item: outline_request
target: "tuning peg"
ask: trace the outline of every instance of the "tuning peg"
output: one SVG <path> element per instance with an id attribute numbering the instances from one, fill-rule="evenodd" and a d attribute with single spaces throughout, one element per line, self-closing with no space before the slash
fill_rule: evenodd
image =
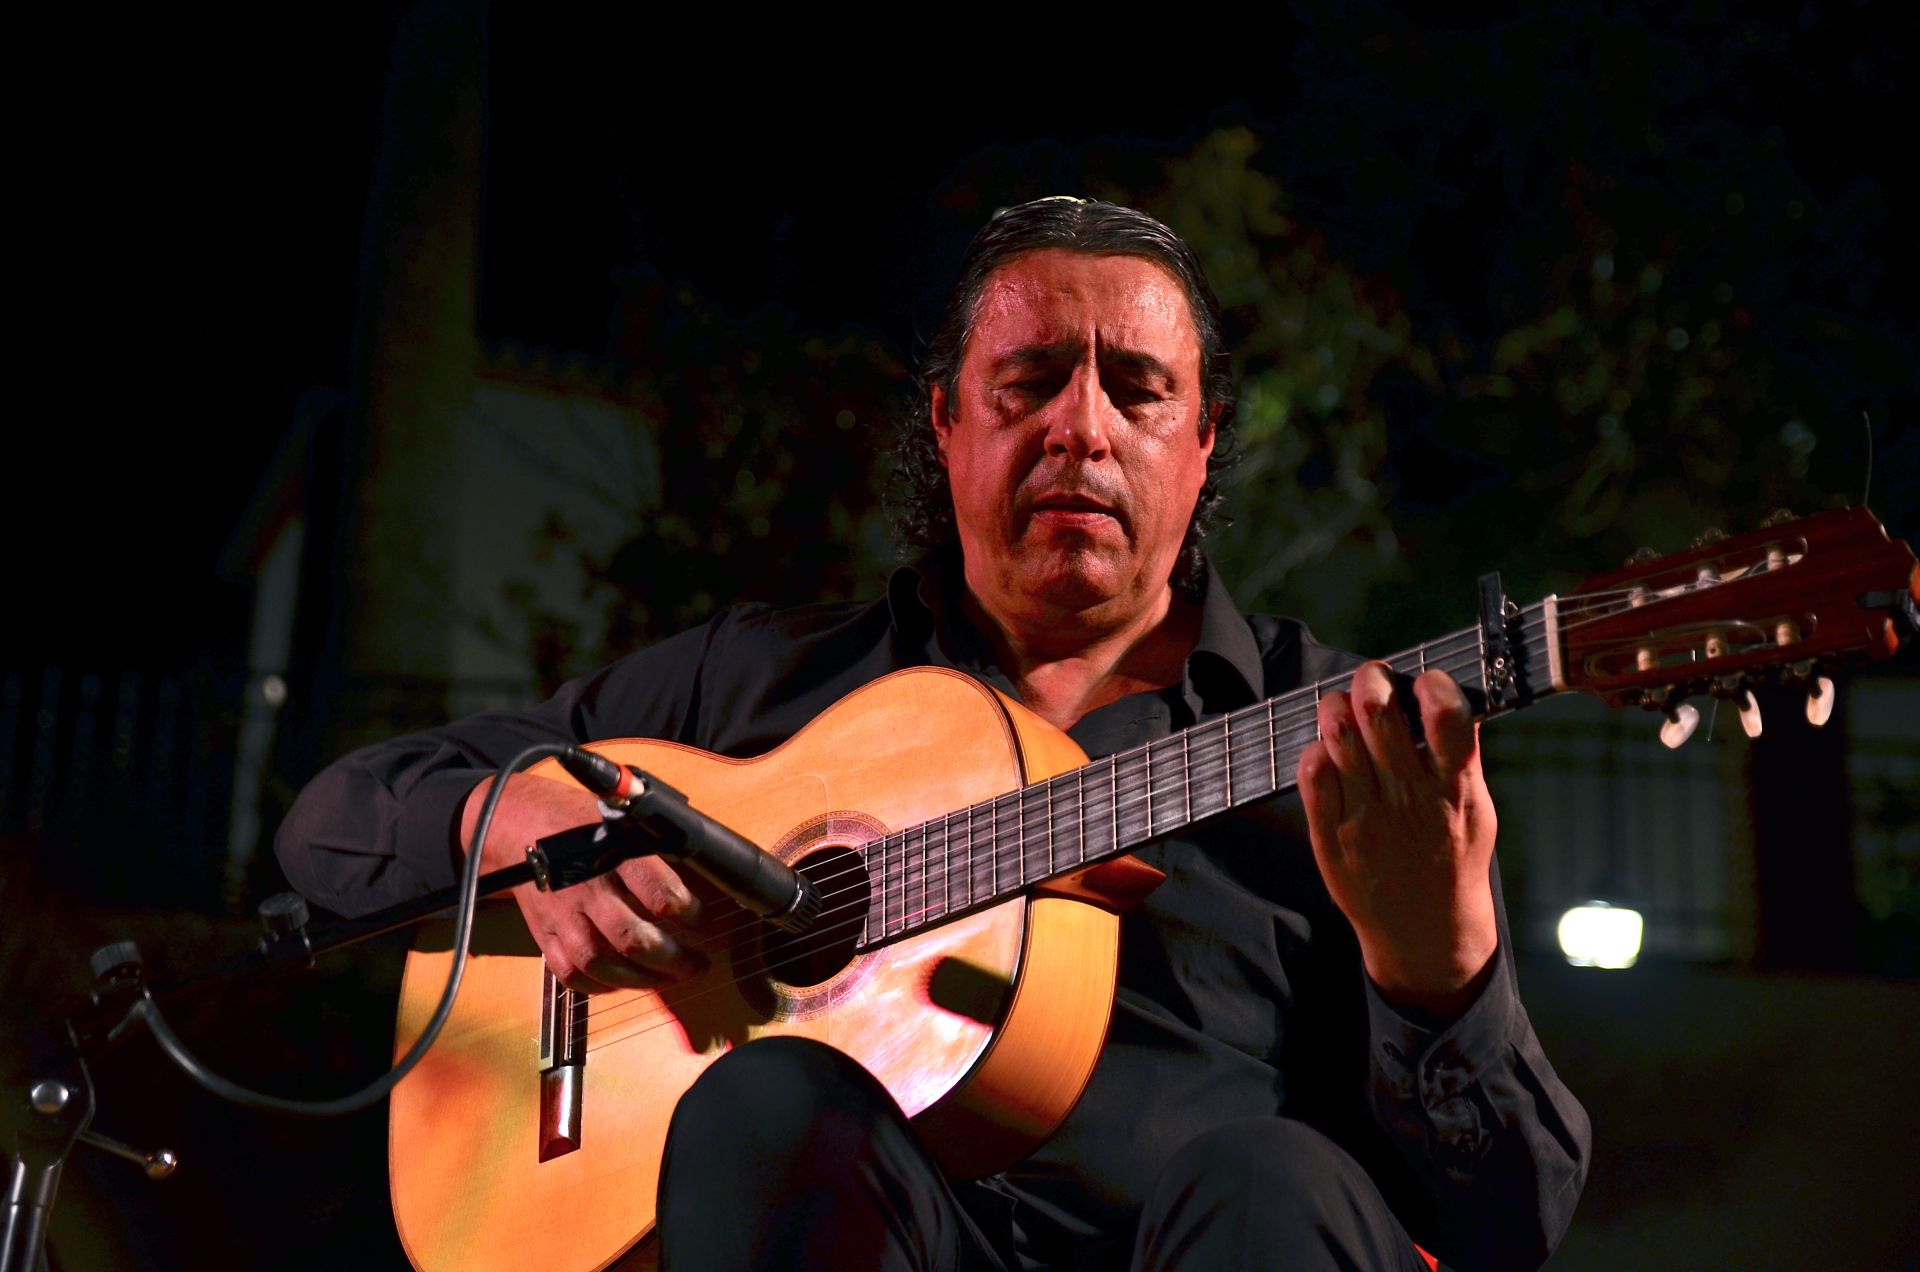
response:
<path id="1" fill-rule="evenodd" d="M 1806 707 L 1806 717 L 1813 727 L 1823 727 L 1831 718 L 1835 701 L 1835 689 L 1832 680 L 1824 675 L 1813 678 L 1809 686 Z"/>
<path id="2" fill-rule="evenodd" d="M 1629 567 L 1647 563 L 1657 559 L 1659 554 L 1650 546 L 1643 546 L 1635 550 L 1623 563 Z"/>
<path id="3" fill-rule="evenodd" d="M 1661 742 L 1670 749 L 1678 749 L 1692 736 L 1699 724 L 1699 710 L 1691 704 L 1684 703 L 1666 708 L 1666 719 L 1660 728 L 1659 734 Z"/>
<path id="4" fill-rule="evenodd" d="M 1789 522 L 1795 519 L 1795 515 L 1791 510 L 1784 508 L 1777 508 L 1760 523 L 1764 529 Z"/>
<path id="5" fill-rule="evenodd" d="M 1701 532 L 1694 540 L 1692 546 L 1698 548 L 1722 541 L 1728 538 L 1727 532 L 1719 528 L 1709 527 Z"/>

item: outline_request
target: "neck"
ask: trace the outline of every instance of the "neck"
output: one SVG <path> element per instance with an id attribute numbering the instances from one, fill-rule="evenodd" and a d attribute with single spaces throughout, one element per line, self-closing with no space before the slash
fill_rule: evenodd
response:
<path id="1" fill-rule="evenodd" d="M 1165 587 L 1151 602 L 1117 622 L 1093 623 L 1080 614 L 1029 619 L 997 610 L 969 586 L 964 602 L 968 615 L 988 639 L 998 663 L 1015 685 L 1023 704 L 1063 732 L 1090 712 L 1126 695 L 1178 683 L 1184 676 L 1185 662 L 1199 635 L 1201 608 Z"/>
<path id="2" fill-rule="evenodd" d="M 1319 736 L 1317 707 L 1322 695 L 1348 684 L 1345 673 L 1235 711 L 890 835 L 865 851 L 874 882 L 871 905 L 862 921 L 860 943 L 868 947 L 1000 901 L 1041 881 L 1114 856 L 1219 814 L 1294 789 L 1301 753 Z M 1396 654 L 1386 660 L 1397 676 L 1412 677 L 1427 669 L 1443 670 L 1463 686 L 1476 720 L 1503 713 L 1557 691 L 1550 680 L 1560 620 L 1549 602 L 1527 607 L 1504 625 L 1512 640 L 1514 679 L 1497 702 L 1490 700 L 1485 675 L 1489 650 L 1481 628 L 1469 628 Z"/>

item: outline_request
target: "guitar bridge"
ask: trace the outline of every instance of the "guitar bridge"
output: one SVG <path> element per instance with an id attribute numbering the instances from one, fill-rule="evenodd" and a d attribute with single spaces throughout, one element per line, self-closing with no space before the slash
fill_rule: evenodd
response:
<path id="1" fill-rule="evenodd" d="M 539 1161 L 547 1161 L 578 1149 L 581 1143 L 588 995 L 564 988 L 549 969 L 543 969 L 541 1043 Z"/>

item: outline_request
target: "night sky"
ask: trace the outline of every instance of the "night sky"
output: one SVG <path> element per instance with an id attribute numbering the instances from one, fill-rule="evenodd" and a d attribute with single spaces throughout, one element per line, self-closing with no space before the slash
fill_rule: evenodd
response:
<path id="1" fill-rule="evenodd" d="M 205 649 L 231 655 L 244 635 L 246 589 L 216 577 L 215 561 L 303 393 L 317 385 L 345 386 L 365 205 L 396 5 L 229 22 L 121 27 L 53 111 L 76 128 L 38 133 L 40 231 L 58 268 L 36 336 L 65 390 L 53 412 L 29 427 L 14 481 L 46 496 L 11 505 L 31 622 L 14 625 L 7 642 L 20 662 L 179 664 Z M 1015 58 L 955 47 L 854 60 L 797 44 L 778 58 L 711 40 L 553 18 L 547 8 L 502 4 L 494 10 L 480 328 L 485 338 L 562 351 L 603 352 L 616 270 L 637 265 L 690 284 L 737 315 L 776 304 L 803 330 L 869 327 L 910 357 L 932 316 L 967 235 L 991 209 L 967 207 L 955 172 L 998 164 L 1080 189 L 1087 149 L 1134 156 L 1177 152 L 1213 123 L 1247 121 L 1284 130 L 1329 41 L 1368 41 L 1366 19 L 1329 22 L 1309 7 L 1231 39 L 1228 51 L 1174 57 L 1166 39 L 1055 41 L 1028 31 Z M 1912 69 L 1912 23 L 1892 6 L 1819 6 L 1766 29 L 1785 59 L 1769 76 L 1734 82 L 1711 101 L 1741 137 L 1778 139 L 1801 178 L 1823 192 L 1868 188 L 1892 214 L 1858 229 L 1857 251 L 1882 271 L 1872 302 L 1888 328 L 1912 335 L 1912 261 L 1902 217 L 1904 160 L 1880 138 Z M 1486 118 L 1448 134 L 1463 163 L 1457 197 L 1429 199 L 1419 220 L 1365 190 L 1366 155 L 1347 165 L 1282 155 L 1277 166 L 1334 246 L 1363 273 L 1393 255 L 1418 265 L 1395 282 L 1414 314 L 1474 313 L 1490 303 L 1480 268 L 1506 226 L 1497 161 L 1502 124 Z M 1703 57 L 1738 24 L 1711 11 L 1675 28 Z M 1442 36 L 1492 27 L 1479 20 L 1430 29 Z M 1418 150 L 1413 126 L 1381 144 Z"/>

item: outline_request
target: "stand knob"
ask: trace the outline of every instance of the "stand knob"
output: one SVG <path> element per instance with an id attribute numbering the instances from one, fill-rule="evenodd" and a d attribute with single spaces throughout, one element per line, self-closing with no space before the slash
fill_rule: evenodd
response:
<path id="1" fill-rule="evenodd" d="M 306 901 L 296 893 L 290 891 L 275 894 L 262 901 L 258 908 L 258 916 L 269 937 L 276 940 L 294 933 L 305 927 L 311 916 Z"/>
<path id="2" fill-rule="evenodd" d="M 72 1097 L 72 1090 L 63 1082 L 52 1079 L 36 1082 L 29 1091 L 30 1104 L 34 1111 L 43 1115 L 52 1116 L 64 1110 Z"/>
<path id="3" fill-rule="evenodd" d="M 120 941 L 99 947 L 89 956 L 89 966 L 96 980 L 108 980 L 124 974 L 137 973 L 144 963 L 136 943 L 129 941 Z"/>
<path id="4" fill-rule="evenodd" d="M 149 1179 L 164 1180 L 172 1176 L 177 1169 L 178 1159 L 175 1153 L 165 1148 L 147 1152 L 87 1129 L 79 1134 L 79 1139 L 90 1146 L 139 1165 Z"/>

